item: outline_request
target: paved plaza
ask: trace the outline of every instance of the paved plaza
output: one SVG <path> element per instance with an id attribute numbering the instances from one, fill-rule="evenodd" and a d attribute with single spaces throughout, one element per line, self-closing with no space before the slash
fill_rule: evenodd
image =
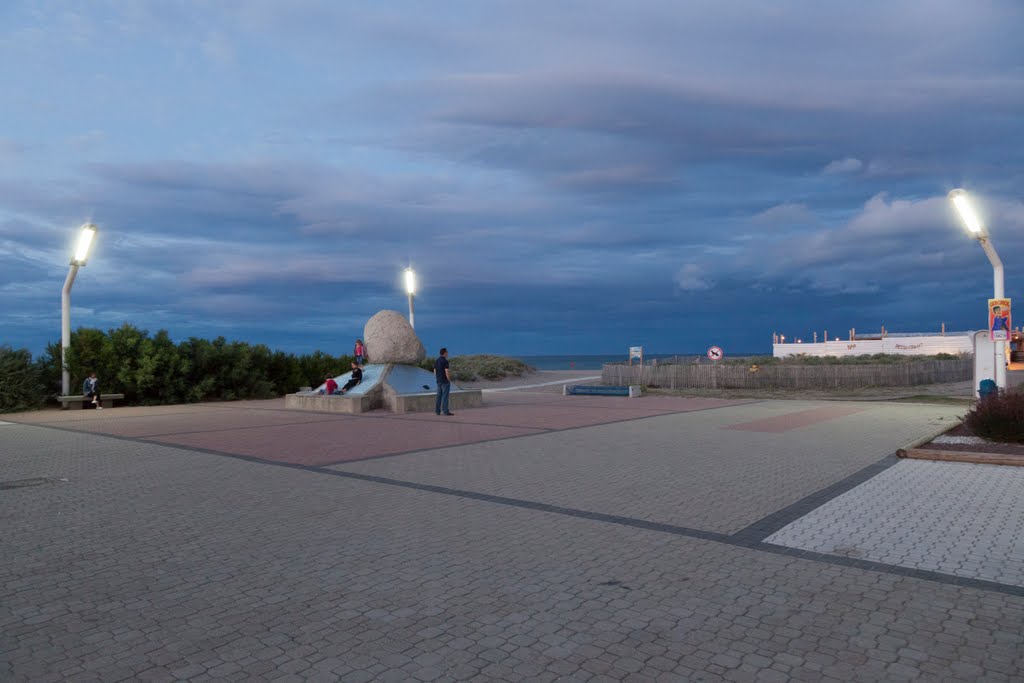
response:
<path id="1" fill-rule="evenodd" d="M 1024 485 L 1014 468 L 895 460 L 895 449 L 950 427 L 964 408 L 902 403 L 731 400 L 666 397 L 564 397 L 551 392 L 511 391 L 486 394 L 484 406 L 447 418 L 417 414 L 328 415 L 284 410 L 283 400 L 86 411 L 48 411 L 4 416 L 0 433 L 0 680 L 687 681 L 1020 681 L 1024 675 L 1024 585 L 1020 572 Z"/>

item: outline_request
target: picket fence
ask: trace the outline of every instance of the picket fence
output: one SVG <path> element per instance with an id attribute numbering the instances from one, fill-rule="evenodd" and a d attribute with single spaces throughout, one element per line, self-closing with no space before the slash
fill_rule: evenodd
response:
<path id="1" fill-rule="evenodd" d="M 637 384 L 661 388 L 750 389 L 848 389 L 881 386 L 907 386 L 973 380 L 973 358 L 951 359 L 894 364 L 862 365 L 762 365 L 756 372 L 743 365 L 714 365 L 709 363 L 668 365 L 644 365 L 604 364 L 602 370 L 603 384 L 618 385 Z"/>

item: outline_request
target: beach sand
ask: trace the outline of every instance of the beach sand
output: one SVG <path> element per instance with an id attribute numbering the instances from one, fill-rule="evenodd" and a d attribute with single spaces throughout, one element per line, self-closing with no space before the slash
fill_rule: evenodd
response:
<path id="1" fill-rule="evenodd" d="M 647 392 L 653 394 L 682 395 L 727 398 L 870 400 L 898 400 L 913 397 L 945 397 L 969 400 L 976 397 L 973 380 L 963 382 L 910 386 L 870 387 L 838 391 L 792 390 L 731 390 L 687 389 L 674 391 L 655 389 Z M 455 382 L 461 388 L 502 391 L 520 389 L 540 392 L 561 393 L 563 385 L 569 383 L 600 384 L 601 370 L 534 371 L 518 377 L 513 376 L 494 381 L 482 379 L 472 382 Z M 1024 364 L 1011 364 L 1007 384 L 1012 387 L 1024 386 Z"/>
<path id="2" fill-rule="evenodd" d="M 518 377 L 512 376 L 497 380 L 490 380 L 482 379 L 472 382 L 457 381 L 456 384 L 462 389 L 499 390 L 529 389 L 533 391 L 540 391 L 556 393 L 561 393 L 563 385 L 567 383 L 600 383 L 601 370 L 581 370 L 567 371 L 535 371 Z M 589 380 L 585 378 L 598 378 Z"/>

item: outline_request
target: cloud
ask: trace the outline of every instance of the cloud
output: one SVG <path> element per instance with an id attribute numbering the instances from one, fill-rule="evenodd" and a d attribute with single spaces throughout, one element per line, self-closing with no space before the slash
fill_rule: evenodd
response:
<path id="1" fill-rule="evenodd" d="M 230 39 L 222 32 L 218 31 L 214 31 L 207 34 L 201 43 L 201 48 L 203 52 L 211 61 L 215 65 L 221 67 L 235 66 L 237 60 L 236 51 Z"/>
<path id="2" fill-rule="evenodd" d="M 822 172 L 827 175 L 855 173 L 859 172 L 864 166 L 863 162 L 856 158 L 849 157 L 832 161 L 826 165 Z"/>
<path id="3" fill-rule="evenodd" d="M 677 272 L 674 277 L 674 281 L 679 289 L 685 292 L 693 292 L 709 290 L 714 284 L 704 276 L 702 270 L 701 266 L 695 263 L 685 263 Z"/>
<path id="4" fill-rule="evenodd" d="M 6 16 L 0 58 L 20 68 L 3 71 L 5 137 L 0 140 L 0 269 L 21 286 L 0 288 L 0 327 L 11 334 L 47 337 L 53 329 L 53 295 L 67 270 L 66 234 L 87 217 L 102 226 L 96 253 L 76 286 L 76 303 L 94 309 L 96 321 L 116 317 L 181 335 L 233 329 L 302 347 L 309 331 L 356 325 L 380 308 L 404 306 L 398 274 L 410 261 L 422 275 L 423 327 L 493 351 L 510 339 L 536 347 L 538 339 L 591 348 L 646 331 L 666 346 L 695 344 L 724 301 L 749 300 L 752 324 L 734 335 L 757 340 L 757 327 L 805 317 L 809 308 L 853 319 L 892 308 L 934 317 L 991 282 L 986 262 L 947 214 L 945 192 L 962 184 L 986 195 L 986 221 L 1005 255 L 1024 248 L 1021 203 L 1012 201 L 1024 175 L 1024 155 L 1004 142 L 1022 137 L 1024 94 L 1015 27 L 1024 22 L 1024 5 L 943 0 L 908 3 L 711 2 L 629 4 L 610 0 L 477 6 L 457 0 L 443 11 L 408 1 L 362 7 L 321 1 L 218 3 L 184 0 L 176 3 L 101 3 L 80 17 L 63 16 L 63 6 L 15 6 Z M 666 321 L 664 311 L 679 292 L 690 292 L 685 313 Z M 66 47 L 85 37 L 94 48 L 71 60 Z M 30 329 L 34 315 L 51 321 Z"/>
<path id="5" fill-rule="evenodd" d="M 753 217 L 752 222 L 756 224 L 776 227 L 781 226 L 812 225 L 818 222 L 818 217 L 803 203 L 784 203 L 764 210 Z"/>

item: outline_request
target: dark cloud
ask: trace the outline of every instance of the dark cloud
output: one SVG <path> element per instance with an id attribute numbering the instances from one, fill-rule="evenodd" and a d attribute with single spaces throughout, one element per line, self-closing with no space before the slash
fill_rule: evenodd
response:
<path id="1" fill-rule="evenodd" d="M 637 342 L 659 351 L 690 351 L 714 342 L 743 350 L 766 349 L 771 331 L 794 328 L 969 327 L 992 282 L 988 263 L 949 213 L 945 193 L 961 184 L 976 192 L 1004 260 L 1023 248 L 1024 207 L 1019 200 L 1024 154 L 1010 142 L 1024 135 L 1024 90 L 1017 44 L 1024 6 L 998 1 L 863 2 L 852 6 L 810 2 L 526 2 L 499 7 L 462 2 L 427 7 L 413 2 L 354 8 L 341 2 L 106 3 L 59 10 L 16 4 L 0 37 L 0 59 L 25 67 L 0 74 L 8 102 L 0 148 L 0 300 L 5 335 L 38 350 L 60 330 L 57 294 L 66 271 L 69 235 L 86 219 L 102 226 L 95 254 L 75 285 L 76 325 L 167 327 L 175 338 L 221 334 L 307 351 L 358 334 L 365 319 L 381 308 L 405 309 L 397 274 L 410 263 L 422 274 L 416 321 L 429 347 L 446 343 L 463 351 L 536 352 L 610 351 Z M 1008 292 L 1023 282 L 1011 266 Z"/>

